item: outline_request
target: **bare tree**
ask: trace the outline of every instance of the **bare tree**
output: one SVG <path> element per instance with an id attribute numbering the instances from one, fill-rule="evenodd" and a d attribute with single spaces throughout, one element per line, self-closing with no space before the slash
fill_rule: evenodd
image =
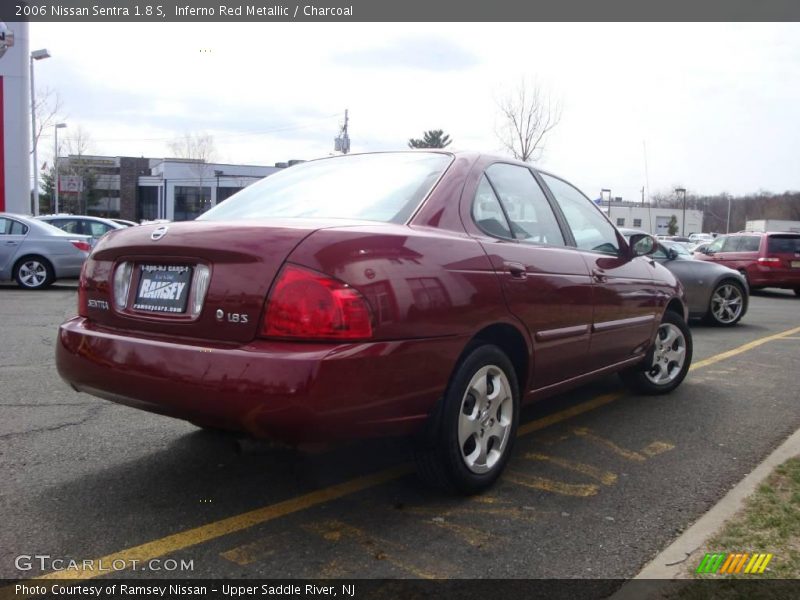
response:
<path id="1" fill-rule="evenodd" d="M 174 158 L 191 159 L 208 163 L 215 161 L 216 151 L 213 136 L 206 133 L 187 133 L 175 138 L 167 144 Z"/>
<path id="2" fill-rule="evenodd" d="M 70 212 L 76 212 L 80 214 L 86 214 L 89 202 L 89 198 L 97 178 L 97 174 L 92 166 L 85 161 L 83 157 L 89 154 L 92 150 L 92 143 L 90 133 L 80 125 L 74 128 L 70 128 L 70 133 L 64 143 L 66 153 L 69 157 L 69 164 L 65 167 L 59 166 L 60 176 L 69 175 L 79 177 L 81 186 L 76 198 L 65 198 L 65 205 L 72 204 Z"/>
<path id="3" fill-rule="evenodd" d="M 35 96 L 34 104 L 34 108 L 36 124 L 36 129 L 33 133 L 37 148 L 40 138 L 43 132 L 57 123 L 61 118 L 62 103 L 58 93 L 50 88 L 46 87 L 38 91 Z"/>
<path id="4" fill-rule="evenodd" d="M 537 82 L 522 78 L 515 88 L 497 101 L 500 121 L 495 132 L 505 150 L 517 159 L 526 162 L 533 162 L 541 158 L 544 148 L 545 137 L 561 120 L 561 103 L 554 99 Z"/>

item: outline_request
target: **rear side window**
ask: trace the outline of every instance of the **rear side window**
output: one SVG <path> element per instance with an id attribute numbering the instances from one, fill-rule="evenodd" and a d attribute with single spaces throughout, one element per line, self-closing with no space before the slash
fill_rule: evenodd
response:
<path id="1" fill-rule="evenodd" d="M 619 247 L 615 229 L 589 199 L 573 186 L 558 178 L 542 173 L 543 178 L 555 197 L 571 229 L 578 248 L 589 251 L 618 256 L 619 252 Z"/>
<path id="2" fill-rule="evenodd" d="M 508 222 L 495 193 L 485 175 L 483 175 L 477 190 L 473 205 L 473 218 L 480 229 L 491 236 L 510 239 L 512 236 Z"/>
<path id="3" fill-rule="evenodd" d="M 564 239 L 554 213 L 544 193 L 529 169 L 514 165 L 498 163 L 491 166 L 486 170 L 486 175 L 496 192 L 510 222 L 513 236 L 523 242 L 564 246 Z"/>
<path id="4" fill-rule="evenodd" d="M 768 237 L 768 253 L 800 253 L 800 235 L 773 235 Z"/>
<path id="5" fill-rule="evenodd" d="M 27 234 L 28 228 L 27 226 L 15 220 L 0 218 L 0 235 L 23 235 Z"/>
<path id="6" fill-rule="evenodd" d="M 757 252 L 760 247 L 761 238 L 758 236 L 743 236 L 738 247 L 737 251 L 742 252 Z"/>

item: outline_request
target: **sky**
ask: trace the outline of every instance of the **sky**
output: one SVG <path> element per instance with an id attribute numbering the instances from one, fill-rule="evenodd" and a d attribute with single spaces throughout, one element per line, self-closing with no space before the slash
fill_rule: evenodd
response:
<path id="1" fill-rule="evenodd" d="M 560 102 L 562 118 L 548 138 L 539 166 L 571 180 L 594 199 L 603 187 L 628 200 L 638 200 L 643 186 L 648 196 L 683 186 L 692 194 L 800 191 L 800 24 L 679 24 L 529 23 L 503 24 L 395 23 L 79 24 L 31 23 L 31 49 L 47 48 L 53 57 L 36 63 L 36 86 L 57 91 L 62 101 L 60 140 L 74 135 L 78 127 L 89 134 L 91 154 L 161 157 L 169 155 L 168 141 L 185 133 L 208 133 L 214 137 L 217 163 L 269 164 L 290 159 L 312 159 L 330 154 L 345 112 L 349 108 L 351 152 L 406 149 L 408 139 L 430 129 L 442 129 L 454 140 L 452 148 L 502 154 L 497 103 L 525 78 Z M 40 164 L 52 156 L 52 127 L 41 140 Z"/>

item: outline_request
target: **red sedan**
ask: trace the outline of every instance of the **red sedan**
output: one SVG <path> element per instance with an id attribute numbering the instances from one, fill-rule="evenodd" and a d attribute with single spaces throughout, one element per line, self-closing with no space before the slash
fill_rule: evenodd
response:
<path id="1" fill-rule="evenodd" d="M 202 427 L 227 429 L 294 442 L 415 433 L 420 474 L 435 484 L 472 494 L 492 484 L 504 468 L 514 441 L 520 406 L 615 371 L 643 393 L 667 393 L 679 385 L 688 371 L 693 352 L 682 288 L 671 273 L 646 256 L 655 246 L 651 236 L 635 235 L 628 244 L 604 216 L 577 188 L 560 178 L 507 159 L 475 154 L 426 151 L 353 155 L 317 160 L 291 167 L 250 186 L 191 222 L 144 226 L 116 231 L 102 238 L 85 264 L 79 287 L 79 315 L 61 325 L 57 350 L 58 371 L 75 389 L 138 408 L 191 421 Z"/>

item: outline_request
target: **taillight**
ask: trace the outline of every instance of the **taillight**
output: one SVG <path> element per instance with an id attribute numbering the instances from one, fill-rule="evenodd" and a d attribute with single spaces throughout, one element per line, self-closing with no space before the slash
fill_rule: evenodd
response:
<path id="1" fill-rule="evenodd" d="M 88 261 L 85 261 L 82 266 L 79 279 L 78 292 L 78 315 L 85 318 L 88 317 L 88 305 L 86 285 L 86 270 Z"/>
<path id="2" fill-rule="evenodd" d="M 781 262 L 780 258 L 774 257 L 763 257 L 758 259 L 758 263 L 763 266 L 769 267 L 780 266 Z"/>
<path id="3" fill-rule="evenodd" d="M 366 339 L 372 337 L 372 319 L 369 305 L 360 293 L 343 282 L 312 270 L 288 264 L 281 271 L 268 300 L 260 331 L 263 337 L 314 340 L 345 340 Z"/>
<path id="4" fill-rule="evenodd" d="M 122 310 L 126 308 L 128 301 L 131 280 L 132 268 L 132 263 L 127 261 L 117 265 L 114 273 L 113 284 L 113 289 L 114 303 L 117 310 Z"/>
<path id="5" fill-rule="evenodd" d="M 78 249 L 85 252 L 91 252 L 92 248 L 90 244 L 84 241 L 74 240 L 70 240 L 71 244 Z"/>

